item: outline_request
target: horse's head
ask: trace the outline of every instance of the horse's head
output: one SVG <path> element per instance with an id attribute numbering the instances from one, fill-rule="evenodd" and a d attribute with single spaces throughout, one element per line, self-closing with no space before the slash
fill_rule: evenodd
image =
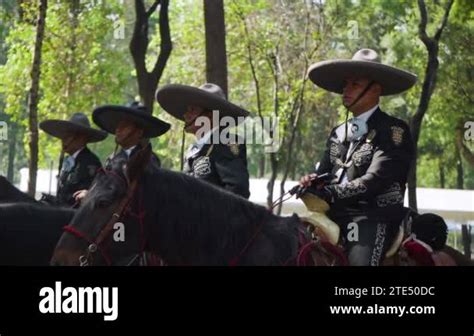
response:
<path id="1" fill-rule="evenodd" d="M 80 207 L 70 223 L 65 227 L 65 231 L 58 242 L 51 261 L 51 265 L 69 265 L 73 266 L 84 265 L 109 265 L 118 260 L 111 260 L 117 256 L 117 248 L 114 252 L 112 247 L 115 229 L 121 229 L 115 224 L 121 221 L 121 217 L 132 199 L 139 178 L 150 159 L 151 149 L 148 145 L 129 160 L 113 160 L 108 168 L 100 170 L 86 196 L 82 201 Z M 122 248 L 128 244 L 121 244 Z"/>

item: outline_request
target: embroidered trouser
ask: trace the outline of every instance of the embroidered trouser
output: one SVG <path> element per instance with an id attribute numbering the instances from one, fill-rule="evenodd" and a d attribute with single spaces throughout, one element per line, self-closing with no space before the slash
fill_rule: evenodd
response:
<path id="1" fill-rule="evenodd" d="M 365 215 L 337 216 L 332 216 L 334 221 L 341 227 L 341 239 L 347 255 L 350 266 L 377 266 L 381 264 L 386 252 L 390 247 L 398 230 L 398 224 L 388 221 L 378 216 L 363 214 Z"/>

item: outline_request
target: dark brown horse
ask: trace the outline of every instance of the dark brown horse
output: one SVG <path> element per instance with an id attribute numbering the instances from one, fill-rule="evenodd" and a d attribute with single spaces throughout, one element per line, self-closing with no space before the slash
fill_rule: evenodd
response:
<path id="1" fill-rule="evenodd" d="M 146 165 L 150 153 L 143 149 L 127 163 L 123 161 L 114 162 L 110 170 L 105 170 L 98 174 L 86 198 L 57 244 L 51 263 L 53 265 L 121 265 L 133 255 L 142 255 L 146 253 L 157 255 L 168 265 L 345 265 L 346 261 L 341 249 L 317 229 L 311 234 L 313 226 L 295 215 L 288 217 L 276 216 L 265 208 L 209 184 L 183 174 L 160 169 L 154 169 Z"/>
<path id="2" fill-rule="evenodd" d="M 19 190 L 8 181 L 5 177 L 0 175 L 0 203 L 14 203 L 18 202 L 33 203 L 40 203 L 32 197 L 24 193 Z"/>
<path id="3" fill-rule="evenodd" d="M 50 260 L 56 244 L 62 233 L 62 229 L 72 218 L 74 214 L 74 210 L 66 208 L 50 207 L 39 204 L 27 203 L 5 203 L 0 205 L 0 265 L 27 266 L 47 266 Z"/>
<path id="4" fill-rule="evenodd" d="M 209 184 L 183 174 L 144 166 L 149 154 L 145 149 L 133 157 L 124 171 L 125 162 L 113 162 L 112 169 L 99 173 L 77 213 L 59 241 L 52 259 L 52 265 L 107 264 L 118 264 L 129 255 L 147 252 L 159 256 L 167 265 L 263 265 L 308 264 L 329 257 L 324 262 L 339 263 L 334 257 L 317 248 L 305 226 L 296 215 L 289 217 L 278 217 L 263 207 Z M 123 234 L 124 240 L 118 239 Z"/>

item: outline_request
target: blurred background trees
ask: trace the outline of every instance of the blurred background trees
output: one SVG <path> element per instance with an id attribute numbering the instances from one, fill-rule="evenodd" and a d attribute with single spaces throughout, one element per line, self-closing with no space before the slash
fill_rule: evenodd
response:
<path id="1" fill-rule="evenodd" d="M 103 104 L 123 104 L 141 97 L 135 64 L 129 48 L 136 25 L 136 5 L 141 2 L 146 10 L 154 10 L 147 18 L 148 44 L 144 58 L 145 67 L 151 73 L 163 51 L 168 54 L 156 84 L 180 83 L 199 86 L 213 75 L 208 63 L 213 51 L 206 47 L 206 33 L 225 43 L 216 47 L 216 53 L 224 48 L 227 59 L 223 61 L 222 52 L 216 62 L 227 65 L 228 96 L 230 100 L 247 108 L 254 117 L 274 116 L 280 119 L 282 145 L 275 154 L 265 153 L 263 145 L 248 145 L 250 176 L 269 178 L 269 200 L 278 196 L 285 185 L 274 185 L 275 180 L 293 180 L 312 170 L 321 155 L 329 130 L 344 119 L 340 98 L 315 87 L 305 76 L 308 66 L 317 61 L 333 58 L 350 58 L 357 49 L 367 47 L 378 50 L 384 62 L 398 66 L 418 75 L 419 81 L 413 89 L 401 95 L 383 98 L 381 105 L 384 110 L 409 122 L 419 107 L 428 59 L 427 48 L 419 37 L 420 13 L 419 3 L 407 0 L 392 1 L 376 0 L 365 1 L 347 0 L 223 0 L 225 21 L 205 19 L 205 11 L 219 13 L 219 8 L 204 7 L 205 0 L 170 0 L 167 12 L 173 50 L 164 50 L 167 46 L 160 24 L 161 9 L 168 1 L 123 0 L 111 1 L 89 0 L 59 1 L 49 0 L 42 55 L 40 86 L 38 100 L 38 121 L 53 118 L 67 119 L 73 112 L 82 111 L 90 116 L 94 107 Z M 447 22 L 439 41 L 436 83 L 420 125 L 416 182 L 418 187 L 474 189 L 474 143 L 464 137 L 466 121 L 474 121 L 473 103 L 474 83 L 474 43 L 473 2 L 469 0 L 454 0 Z M 37 1 L 2 0 L 0 10 L 0 120 L 8 122 L 8 141 L 0 142 L 0 173 L 17 182 L 19 169 L 27 166 L 30 155 L 28 125 L 28 92 L 31 85 L 30 76 L 36 31 Z M 152 142 L 166 168 L 180 170 L 183 136 L 181 123 L 171 118 L 155 104 L 153 113 L 173 124 L 170 132 Z M 57 167 L 60 151 L 59 142 L 39 132 L 38 168 Z M 426 31 L 432 37 L 442 21 L 448 1 L 424 1 L 428 15 Z M 105 142 L 91 146 L 104 159 L 113 149 L 113 140 L 110 136 Z M 226 23 L 224 40 L 216 27 L 222 26 L 222 21 Z M 184 139 L 186 148 L 193 139 L 187 135 Z"/>

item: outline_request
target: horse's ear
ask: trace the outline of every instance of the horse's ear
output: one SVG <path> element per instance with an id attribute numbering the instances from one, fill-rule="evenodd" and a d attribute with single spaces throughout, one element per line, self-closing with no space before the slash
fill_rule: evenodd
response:
<path id="1" fill-rule="evenodd" d="M 151 146 L 148 142 L 143 148 L 130 158 L 126 168 L 126 175 L 129 181 L 133 181 L 138 179 L 143 172 L 150 161 L 152 153 Z"/>

